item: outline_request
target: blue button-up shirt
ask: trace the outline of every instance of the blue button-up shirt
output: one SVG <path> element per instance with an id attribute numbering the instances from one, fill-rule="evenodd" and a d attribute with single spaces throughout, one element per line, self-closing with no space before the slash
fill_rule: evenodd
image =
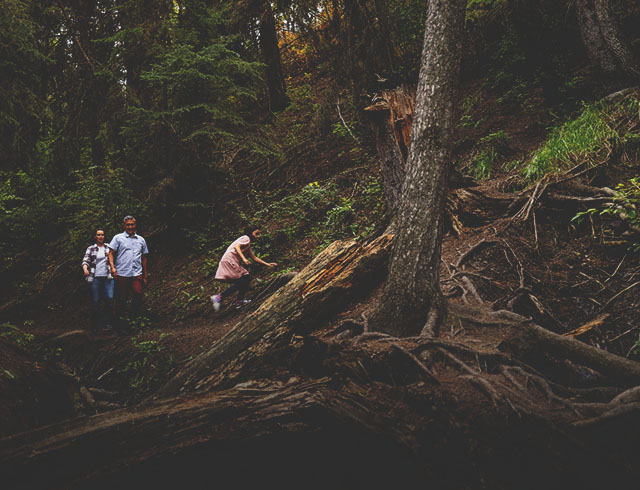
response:
<path id="1" fill-rule="evenodd" d="M 136 234 L 130 236 L 125 232 L 114 236 L 108 247 L 114 252 L 114 261 L 118 276 L 127 277 L 134 277 L 142 274 L 142 256 L 148 253 L 146 242 L 143 237 Z"/>

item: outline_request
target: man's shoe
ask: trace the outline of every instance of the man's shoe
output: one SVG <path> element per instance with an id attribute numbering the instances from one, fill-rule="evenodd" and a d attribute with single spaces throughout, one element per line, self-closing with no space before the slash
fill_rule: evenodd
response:
<path id="1" fill-rule="evenodd" d="M 209 297 L 211 298 L 210 299 L 214 309 L 217 313 L 220 310 L 221 306 L 221 302 L 222 300 L 220 294 Z"/>

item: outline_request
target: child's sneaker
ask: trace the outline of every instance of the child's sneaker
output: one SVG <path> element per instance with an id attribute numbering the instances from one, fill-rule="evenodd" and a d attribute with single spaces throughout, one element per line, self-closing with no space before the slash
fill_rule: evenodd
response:
<path id="1" fill-rule="evenodd" d="M 221 302 L 222 300 L 220 294 L 212 296 L 211 295 L 210 299 L 212 303 L 213 307 L 216 312 L 220 310 L 221 306 Z"/>
<path id="2" fill-rule="evenodd" d="M 241 300 L 237 300 L 235 303 L 235 308 L 238 309 L 239 309 L 246 305 L 250 303 L 252 301 L 249 299 L 245 299 Z"/>

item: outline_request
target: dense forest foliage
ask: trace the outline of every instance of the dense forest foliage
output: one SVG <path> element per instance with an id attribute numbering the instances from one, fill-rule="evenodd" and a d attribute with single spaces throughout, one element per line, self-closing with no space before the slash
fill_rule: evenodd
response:
<path id="1" fill-rule="evenodd" d="M 273 245 L 298 236 L 312 236 L 311 250 L 342 236 L 363 236 L 384 225 L 381 184 L 376 175 L 375 142 L 363 109 L 383 89 L 416 82 L 427 0 L 339 0 L 287 2 L 192 0 L 153 1 L 5 0 L 0 19 L 0 139 L 0 269 L 3 275 L 1 300 L 28 296 L 60 272 L 72 269 L 96 226 L 106 227 L 108 236 L 118 231 L 123 214 L 137 215 L 143 232 L 185 251 L 217 249 L 247 221 L 278 222 L 268 230 Z M 466 12 L 462 79 L 467 83 L 483 80 L 462 102 L 459 130 L 474 132 L 455 141 L 458 157 L 468 173 L 482 179 L 510 160 L 513 166 L 524 155 L 503 151 L 509 137 L 495 118 L 477 117 L 484 98 L 496 100 L 495 117 L 524 111 L 533 114 L 544 105 L 544 117 L 536 122 L 543 133 L 580 109 L 582 102 L 596 99 L 628 82 L 623 78 L 608 77 L 590 62 L 576 11 L 584 2 L 497 0 L 469 0 Z M 625 43 L 638 51 L 637 27 L 640 11 L 636 1 L 614 0 L 608 7 Z M 368 180 L 348 194 L 337 189 L 333 174 L 365 166 L 370 169 Z M 527 175 L 540 175 L 541 169 L 528 167 Z"/>

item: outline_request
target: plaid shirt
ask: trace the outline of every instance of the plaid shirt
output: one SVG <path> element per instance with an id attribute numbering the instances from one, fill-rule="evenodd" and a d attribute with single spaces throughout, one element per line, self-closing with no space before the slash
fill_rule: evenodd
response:
<path id="1" fill-rule="evenodd" d="M 97 244 L 88 247 L 86 251 L 82 262 L 82 266 L 87 265 L 89 269 L 89 277 L 94 277 L 95 275 L 96 261 L 99 248 Z M 107 279 L 113 279 L 113 278 L 109 264 L 107 263 Z M 105 260 L 109 261 L 108 260 L 108 256 L 109 248 L 106 244 L 104 245 L 105 251 Z"/>

